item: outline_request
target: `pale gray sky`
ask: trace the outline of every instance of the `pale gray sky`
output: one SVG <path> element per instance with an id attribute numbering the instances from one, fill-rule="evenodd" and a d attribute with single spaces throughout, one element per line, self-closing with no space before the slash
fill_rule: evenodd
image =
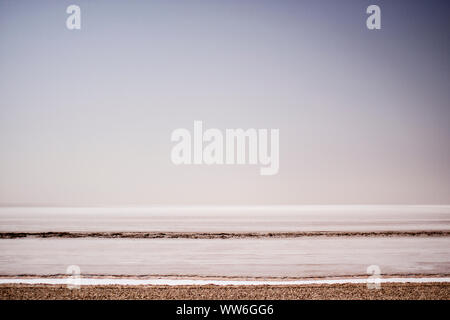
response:
<path id="1" fill-rule="evenodd" d="M 450 18 L 450 5 L 445 1 L 312 1 L 218 1 L 2 1 L 0 5 L 0 204 L 66 205 L 305 204 L 450 204 Z M 280 170 L 277 176 L 260 176 L 258 166 L 174 166 L 170 160 L 171 132 L 178 127 L 192 129 L 193 120 L 202 120 L 206 128 L 280 128 Z M 365 26 L 366 6 L 379 3 L 382 11 L 382 31 L 369 31 Z M 81 7 L 82 28 L 78 31 L 66 30 L 66 7 L 74 2 Z"/>

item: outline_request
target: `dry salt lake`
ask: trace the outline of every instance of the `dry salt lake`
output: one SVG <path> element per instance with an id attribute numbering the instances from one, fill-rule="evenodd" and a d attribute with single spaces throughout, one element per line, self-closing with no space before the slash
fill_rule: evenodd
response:
<path id="1" fill-rule="evenodd" d="M 423 276 L 446 277 L 450 272 L 450 206 L 282 206 L 254 207 L 161 207 L 139 208 L 34 208 L 0 207 L 0 275 L 6 278 L 29 276 L 46 277 L 65 274 L 67 267 L 71 265 L 80 266 L 82 276 L 161 277 L 180 277 L 194 279 L 206 277 L 247 279 L 252 278 L 318 278 L 366 276 L 367 266 L 376 265 L 384 276 Z M 144 232 L 173 232 L 194 234 L 204 233 L 206 238 L 198 239 L 179 237 L 144 238 L 138 235 Z M 231 233 L 237 235 L 244 233 L 297 233 L 303 234 L 280 237 L 272 236 L 215 238 L 207 236 L 221 233 Z M 137 236 L 130 238 L 120 236 L 116 238 L 87 236 L 83 233 L 100 233 L 111 232 L 119 234 L 126 232 L 137 232 Z M 74 232 L 81 233 L 77 238 L 69 236 Z M 41 236 L 46 232 L 54 232 L 49 237 Z M 67 232 L 66 237 L 59 236 L 59 232 Z M 393 232 L 389 236 L 382 232 Z M 325 233 L 317 237 L 317 232 Z"/>

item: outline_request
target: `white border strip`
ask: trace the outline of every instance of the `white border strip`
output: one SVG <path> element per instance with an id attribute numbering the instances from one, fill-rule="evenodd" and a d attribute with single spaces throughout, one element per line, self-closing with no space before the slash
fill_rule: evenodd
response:
<path id="1" fill-rule="evenodd" d="M 190 285 L 217 285 L 221 286 L 234 285 L 302 285 L 325 284 L 356 284 L 379 283 L 440 283 L 438 282 L 450 283 L 450 277 L 424 277 L 422 278 L 383 278 L 377 279 L 369 278 L 326 279 L 318 280 L 288 280 L 284 281 L 270 280 L 228 280 L 184 279 L 136 279 L 114 278 L 82 278 L 78 279 L 68 278 L 6 278 L 0 279 L 0 284 L 39 284 L 62 285 L 167 285 L 171 286 Z"/>

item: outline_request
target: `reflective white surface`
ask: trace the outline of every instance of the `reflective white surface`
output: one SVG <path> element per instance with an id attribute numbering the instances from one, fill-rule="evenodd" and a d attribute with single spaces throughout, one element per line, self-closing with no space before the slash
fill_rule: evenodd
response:
<path id="1" fill-rule="evenodd" d="M 288 239 L 97 239 L 93 238 L 75 239 L 0 239 L 0 275 L 46 275 L 65 274 L 68 266 L 77 264 L 81 269 L 81 275 L 163 275 L 265 277 L 319 277 L 367 275 L 367 266 L 378 265 L 383 275 L 437 274 L 444 275 L 450 274 L 450 238 L 412 237 L 375 238 L 354 237 L 320 238 L 309 237 Z"/>
<path id="2" fill-rule="evenodd" d="M 229 285 L 298 285 L 321 284 L 345 284 L 349 283 L 353 284 L 376 283 L 435 283 L 450 282 L 450 278 L 446 277 L 437 277 L 415 278 L 401 277 L 403 278 L 382 278 L 376 279 L 358 278 L 336 279 L 314 280 L 293 280 L 287 281 L 253 280 L 247 280 L 241 281 L 237 280 L 222 280 L 210 279 L 206 280 L 192 279 L 167 279 L 162 278 L 156 279 L 139 279 L 117 278 L 82 278 L 78 279 L 66 278 L 8 278 L 0 279 L 0 284 L 48 284 L 59 285 L 63 284 L 72 285 L 168 285 L 172 286 L 183 285 L 218 285 L 222 286 Z"/>

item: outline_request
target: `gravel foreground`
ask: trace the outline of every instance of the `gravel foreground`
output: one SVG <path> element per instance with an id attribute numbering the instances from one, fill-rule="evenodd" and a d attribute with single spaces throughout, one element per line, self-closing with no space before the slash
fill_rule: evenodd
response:
<path id="1" fill-rule="evenodd" d="M 267 285 L 255 286 L 218 286 L 214 285 L 200 286 L 83 286 L 79 289 L 69 289 L 65 286 L 59 285 L 0 285 L 0 300 L 6 300 L 43 300 L 92 300 L 119 300 L 128 299 L 139 300 L 143 299 L 150 300 L 227 300 L 326 300 L 332 300 L 336 299 L 349 300 L 450 300 L 450 283 L 411 284 L 395 284 L 382 284 L 380 289 L 368 289 L 366 284 L 311 285 L 291 286 L 272 286 Z"/>

